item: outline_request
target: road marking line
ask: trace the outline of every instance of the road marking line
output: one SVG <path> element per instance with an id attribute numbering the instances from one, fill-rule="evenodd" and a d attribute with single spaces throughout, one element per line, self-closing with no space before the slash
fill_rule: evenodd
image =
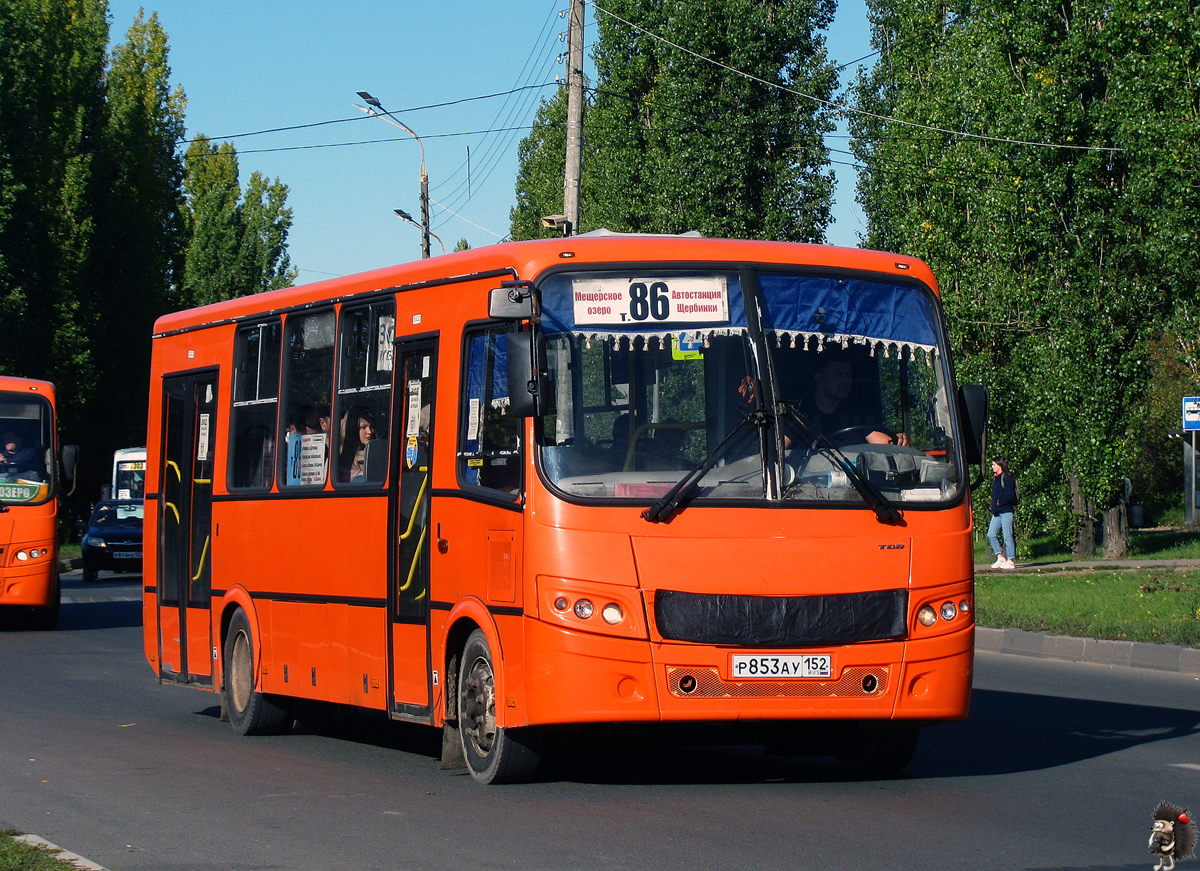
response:
<path id="1" fill-rule="evenodd" d="M 1200 770 L 1200 764 L 1194 763 L 1174 763 L 1169 765 L 1169 767 L 1175 767 L 1187 769 L 1192 770 Z"/>

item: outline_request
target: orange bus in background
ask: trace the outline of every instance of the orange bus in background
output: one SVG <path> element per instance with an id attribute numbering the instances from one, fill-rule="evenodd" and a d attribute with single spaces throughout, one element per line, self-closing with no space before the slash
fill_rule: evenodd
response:
<path id="1" fill-rule="evenodd" d="M 4 614 L 18 617 L 31 629 L 51 629 L 56 625 L 60 606 L 57 533 L 57 448 L 55 390 L 51 382 L 0 375 L 0 608 Z M 73 479 L 75 449 L 64 450 L 63 477 Z"/>
<path id="2" fill-rule="evenodd" d="M 934 276 L 920 260 L 884 253 L 809 245 L 597 232 L 563 239 L 504 244 L 170 314 L 155 324 L 149 421 L 145 529 L 144 651 L 160 680 L 217 690 L 233 727 L 244 735 L 284 730 L 306 700 L 359 706 L 443 729 L 443 766 L 467 768 L 482 783 L 532 777 L 547 738 L 559 730 L 595 723 L 751 723 L 793 752 L 830 752 L 853 770 L 896 770 L 909 762 L 921 726 L 967 716 L 973 661 L 973 577 L 968 472 L 982 457 L 987 391 L 955 383 Z M 836 367 L 849 410 L 830 415 L 819 386 Z"/>

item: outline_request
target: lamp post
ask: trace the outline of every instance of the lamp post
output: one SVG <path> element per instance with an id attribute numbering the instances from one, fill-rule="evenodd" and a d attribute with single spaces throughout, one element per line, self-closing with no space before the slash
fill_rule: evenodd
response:
<path id="1" fill-rule="evenodd" d="M 401 209 L 393 209 L 394 213 L 402 220 L 410 224 L 423 232 L 427 232 L 430 237 L 437 240 L 442 250 L 442 254 L 446 253 L 442 240 L 434 233 L 426 231 L 421 225 L 417 223 L 409 213 Z"/>
<path id="2" fill-rule="evenodd" d="M 412 135 L 419 145 L 421 157 L 421 167 L 420 171 L 421 191 L 420 201 L 421 207 L 422 258 L 429 258 L 430 254 L 429 204 L 428 181 L 423 144 L 419 136 L 409 127 L 383 108 L 379 100 L 367 92 L 361 91 L 356 93 L 367 103 L 367 107 L 355 106 L 368 114 L 378 117 Z M 415 224 L 410 217 L 406 219 Z"/>

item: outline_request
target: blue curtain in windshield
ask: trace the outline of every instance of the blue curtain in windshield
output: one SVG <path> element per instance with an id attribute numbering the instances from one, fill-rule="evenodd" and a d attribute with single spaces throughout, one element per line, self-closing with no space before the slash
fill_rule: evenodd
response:
<path id="1" fill-rule="evenodd" d="M 932 296 L 913 286 L 876 281 L 786 274 L 759 274 L 759 282 L 762 293 L 764 330 L 795 339 L 841 340 L 846 337 L 866 339 L 873 344 L 892 344 L 910 349 L 934 350 L 938 344 L 937 322 Z"/>

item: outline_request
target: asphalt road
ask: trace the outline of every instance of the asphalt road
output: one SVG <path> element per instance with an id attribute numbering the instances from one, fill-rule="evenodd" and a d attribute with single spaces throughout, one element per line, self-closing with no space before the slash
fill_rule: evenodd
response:
<path id="1" fill-rule="evenodd" d="M 846 781 L 831 759 L 766 756 L 758 747 L 672 744 L 663 733 L 584 742 L 535 784 L 482 788 L 465 775 L 437 770 L 438 735 L 369 716 L 339 716 L 315 729 L 269 738 L 240 738 L 219 721 L 215 695 L 156 683 L 141 651 L 139 577 L 107 575 L 85 588 L 76 574 L 66 576 L 63 617 L 54 633 L 0 632 L 0 822 L 38 835 L 116 871 L 411 869 L 791 869 L 795 868 L 1147 869 L 1150 814 L 1160 798 L 1200 809 L 1200 682 L 1193 676 L 991 654 L 977 656 L 976 687 L 969 721 L 928 729 L 905 778 L 881 781 Z"/>

